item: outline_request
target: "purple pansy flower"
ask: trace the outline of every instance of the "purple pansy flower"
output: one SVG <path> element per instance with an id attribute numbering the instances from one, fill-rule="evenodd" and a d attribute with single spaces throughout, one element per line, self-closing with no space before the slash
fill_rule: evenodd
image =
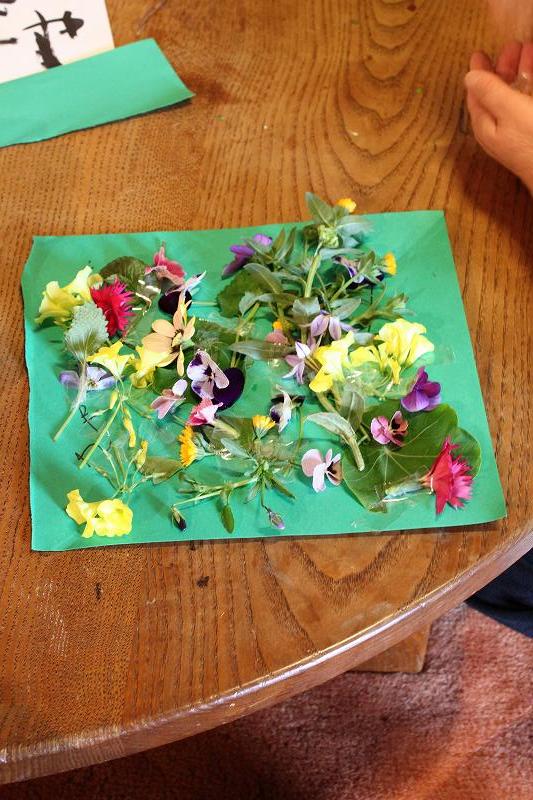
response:
<path id="1" fill-rule="evenodd" d="M 370 429 L 372 435 L 375 441 L 384 445 L 392 443 L 399 447 L 403 445 L 403 440 L 407 432 L 409 422 L 403 418 L 400 409 L 392 417 L 390 421 L 384 416 L 379 416 L 372 419 Z"/>
<path id="2" fill-rule="evenodd" d="M 223 371 L 228 380 L 228 385 L 223 388 L 214 387 L 213 398 L 214 402 L 220 404 L 220 409 L 224 410 L 230 407 L 239 399 L 243 392 L 245 383 L 245 376 L 242 370 L 237 367 L 229 367 Z"/>
<path id="3" fill-rule="evenodd" d="M 342 336 L 342 331 L 354 330 L 349 324 L 341 322 L 339 318 L 332 315 L 322 310 L 311 322 L 310 331 L 311 335 L 316 338 L 322 336 L 329 328 L 329 334 L 333 340 L 339 340 Z"/>
<path id="4" fill-rule="evenodd" d="M 88 366 L 86 376 L 86 389 L 90 391 L 99 391 L 113 387 L 116 382 L 115 378 L 104 369 L 100 367 L 92 366 Z M 60 372 L 59 379 L 62 384 L 70 388 L 79 389 L 80 376 L 77 371 L 70 370 Z"/>
<path id="5" fill-rule="evenodd" d="M 164 389 L 161 395 L 156 398 L 151 404 L 151 408 L 157 412 L 157 415 L 160 420 L 164 418 L 166 414 L 172 412 L 177 405 L 183 402 L 184 398 L 183 396 L 187 388 L 187 381 L 184 379 L 178 379 L 171 388 Z"/>
<path id="6" fill-rule="evenodd" d="M 424 411 L 428 411 L 440 404 L 441 400 L 440 392 L 442 386 L 437 382 L 429 381 L 427 371 L 423 368 L 418 368 L 417 377 L 408 394 L 401 399 L 401 405 L 410 412 Z"/>
<path id="7" fill-rule="evenodd" d="M 191 386 L 193 391 L 202 398 L 213 399 L 216 389 L 225 389 L 230 383 L 229 379 L 205 350 L 197 350 L 195 355 L 187 367 L 187 374 L 191 381 Z"/>
<path id="8" fill-rule="evenodd" d="M 312 481 L 313 489 L 317 492 L 325 490 L 325 477 L 334 485 L 339 485 L 342 480 L 341 454 L 333 455 L 332 449 L 329 449 L 324 458 L 318 449 L 312 448 L 303 455 L 301 462 L 301 466 L 304 473 L 307 477 L 312 477 Z"/>
<path id="9" fill-rule="evenodd" d="M 316 346 L 315 340 L 310 337 L 307 344 L 299 341 L 295 342 L 295 354 L 290 354 L 285 357 L 286 363 L 293 368 L 283 376 L 285 378 L 294 377 L 299 384 L 303 384 L 304 382 L 305 359 L 311 355 Z"/>
<path id="10" fill-rule="evenodd" d="M 254 248 L 249 245 L 244 244 L 242 245 L 232 245 L 229 250 L 234 254 L 235 258 L 228 264 L 224 268 L 222 272 L 222 276 L 227 276 L 232 274 L 239 270 L 249 262 L 255 252 Z M 272 237 L 261 234 L 256 234 L 251 238 L 255 243 L 266 248 L 272 244 Z"/>

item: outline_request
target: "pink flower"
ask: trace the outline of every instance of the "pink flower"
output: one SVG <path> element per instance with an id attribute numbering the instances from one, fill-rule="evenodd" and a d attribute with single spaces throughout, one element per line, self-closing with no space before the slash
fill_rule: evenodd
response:
<path id="1" fill-rule="evenodd" d="M 112 337 L 118 332 L 122 333 L 126 329 L 130 317 L 134 315 L 130 308 L 134 298 L 134 294 L 126 289 L 125 284 L 116 279 L 112 284 L 104 284 L 98 288 L 91 288 L 90 292 L 92 300 L 103 313 L 106 319 L 108 336 Z"/>
<path id="2" fill-rule="evenodd" d="M 288 340 L 284 333 L 281 330 L 275 329 L 265 336 L 265 341 L 272 343 L 284 345 L 288 345 Z"/>
<path id="3" fill-rule="evenodd" d="M 148 274 L 154 271 L 159 279 L 166 279 L 178 286 L 182 285 L 185 274 L 185 270 L 178 262 L 170 260 L 166 256 L 164 242 L 159 251 L 154 254 L 153 261 L 153 265 L 147 267 L 145 272 Z"/>
<path id="4" fill-rule="evenodd" d="M 203 398 L 199 404 L 192 409 L 186 423 L 192 426 L 208 424 L 213 426 L 216 413 L 222 404 L 220 403 L 214 404 L 210 398 Z"/>
<path id="5" fill-rule="evenodd" d="M 162 394 L 151 403 L 151 408 L 155 410 L 159 419 L 163 419 L 167 413 L 172 412 L 177 405 L 183 402 L 184 398 L 183 396 L 187 387 L 187 381 L 184 379 L 179 379 L 171 388 L 163 390 Z"/>
<path id="6" fill-rule="evenodd" d="M 404 444 L 403 440 L 407 432 L 409 422 L 403 419 L 400 409 L 393 416 L 389 422 L 386 417 L 380 416 L 373 418 L 371 422 L 370 429 L 373 438 L 378 442 L 385 445 L 391 443 L 400 447 Z"/>
<path id="7" fill-rule="evenodd" d="M 440 452 L 427 474 L 421 478 L 421 483 L 432 491 L 436 496 L 436 513 L 440 514 L 447 503 L 456 509 L 464 505 L 464 500 L 470 499 L 472 492 L 472 484 L 471 467 L 463 458 L 452 458 L 452 451 L 459 446 L 451 443 L 448 437 L 444 441 Z"/>
<path id="8" fill-rule="evenodd" d="M 325 490 L 325 476 L 334 485 L 339 485 L 342 480 L 341 454 L 333 455 L 332 449 L 328 450 L 324 458 L 318 449 L 312 448 L 303 455 L 301 462 L 302 470 L 307 477 L 312 477 L 312 485 L 316 493 Z"/>

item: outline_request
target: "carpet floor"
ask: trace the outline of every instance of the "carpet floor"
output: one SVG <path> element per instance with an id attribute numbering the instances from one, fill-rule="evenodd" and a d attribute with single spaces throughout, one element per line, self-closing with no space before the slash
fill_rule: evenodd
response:
<path id="1" fill-rule="evenodd" d="M 396 674 L 348 673 L 287 702 L 193 738 L 113 762 L 2 788 L 1 800 L 204 800 L 530 800 L 533 796 L 533 641 L 462 605 L 433 625 L 425 668 L 419 675 Z"/>

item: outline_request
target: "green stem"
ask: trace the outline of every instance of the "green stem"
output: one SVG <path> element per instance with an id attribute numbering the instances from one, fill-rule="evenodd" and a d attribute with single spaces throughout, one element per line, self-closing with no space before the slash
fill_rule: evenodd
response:
<path id="1" fill-rule="evenodd" d="M 303 298 L 311 297 L 312 290 L 315 277 L 320 264 L 320 248 L 318 248 L 313 258 L 306 280 L 304 292 Z"/>
<path id="2" fill-rule="evenodd" d="M 86 453 L 78 465 L 79 469 L 82 469 L 87 463 L 95 450 L 99 445 L 105 435 L 109 430 L 116 417 L 119 410 L 122 406 L 122 400 L 119 400 L 116 405 L 110 417 L 98 435 L 97 438 Z"/>
<path id="3" fill-rule="evenodd" d="M 228 484 L 224 484 L 213 487 L 212 491 L 195 497 L 187 498 L 180 502 L 174 504 L 175 507 L 180 507 L 192 503 L 196 503 L 209 498 L 217 496 L 224 490 L 228 488 Z M 232 490 L 246 486 L 256 482 L 258 478 L 255 476 L 252 478 L 230 484 L 231 490 Z"/>
<path id="4" fill-rule="evenodd" d="M 57 441 L 57 440 L 72 420 L 85 396 L 87 383 L 87 366 L 86 362 L 82 362 L 79 379 L 77 395 L 66 418 L 53 437 L 53 441 Z"/>

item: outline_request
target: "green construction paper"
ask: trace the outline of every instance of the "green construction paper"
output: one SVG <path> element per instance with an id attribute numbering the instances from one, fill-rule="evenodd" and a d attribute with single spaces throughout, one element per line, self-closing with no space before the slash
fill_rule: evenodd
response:
<path id="1" fill-rule="evenodd" d="M 175 104 L 194 95 L 182 82 L 154 40 L 146 39 L 78 61 L 5 83 L 0 84 L 0 146 L 39 141 L 73 131 L 92 127 Z"/>
<path id="2" fill-rule="evenodd" d="M 393 504 L 388 514 L 366 512 L 343 487 L 328 486 L 326 491 L 317 495 L 299 470 L 289 484 L 297 498 L 295 502 L 271 492 L 270 503 L 283 517 L 287 526 L 283 533 L 268 526 L 265 515 L 255 502 L 244 504 L 234 495 L 235 532 L 229 535 L 222 527 L 214 499 L 203 502 L 186 511 L 187 529 L 181 533 L 169 518 L 168 507 L 177 499 L 174 480 L 133 493 L 130 503 L 134 513 L 133 533 L 117 539 L 99 538 L 81 539 L 79 526 L 64 513 L 67 492 L 77 487 L 88 502 L 105 498 L 113 493 L 108 482 L 89 468 L 78 470 L 73 453 L 87 442 L 86 429 L 78 418 L 56 444 L 50 438 L 68 412 L 68 398 L 57 377 L 65 365 L 61 349 L 62 329 L 53 325 L 37 328 L 34 323 L 45 283 L 56 279 L 63 286 L 89 261 L 96 270 L 120 255 L 132 255 L 149 262 L 163 240 L 171 257 L 178 258 L 190 274 L 208 270 L 196 299 L 213 300 L 221 287 L 220 270 L 229 259 L 229 246 L 259 231 L 274 235 L 283 226 L 275 225 L 238 229 L 56 237 L 36 237 L 22 279 L 25 308 L 26 354 L 30 383 L 29 419 L 31 464 L 30 493 L 32 516 L 32 547 L 36 550 L 63 550 L 108 545 L 173 541 L 315 535 L 458 526 L 488 522 L 505 516 L 505 506 L 443 214 L 432 211 L 369 215 L 373 228 L 366 243 L 379 252 L 394 251 L 398 261 L 398 275 L 387 279 L 388 294 L 405 291 L 417 319 L 427 326 L 429 338 L 436 344 L 436 358 L 430 369 L 431 379 L 441 381 L 443 399 L 456 409 L 461 424 L 479 440 L 483 458 L 481 470 L 475 479 L 473 497 L 460 512 L 449 507 L 437 518 L 434 496 L 422 493 L 411 499 Z M 228 413 L 248 415 L 269 412 L 271 392 L 283 369 L 273 378 L 269 365 L 256 362 L 248 372 L 244 395 Z M 323 430 L 307 424 L 306 434 L 315 446 L 325 449 L 329 438 Z M 176 455 L 175 437 L 180 429 L 175 423 L 168 423 L 168 455 Z M 218 311 L 209 307 L 201 316 L 218 319 Z M 318 409 L 312 401 L 307 404 L 307 414 Z"/>

